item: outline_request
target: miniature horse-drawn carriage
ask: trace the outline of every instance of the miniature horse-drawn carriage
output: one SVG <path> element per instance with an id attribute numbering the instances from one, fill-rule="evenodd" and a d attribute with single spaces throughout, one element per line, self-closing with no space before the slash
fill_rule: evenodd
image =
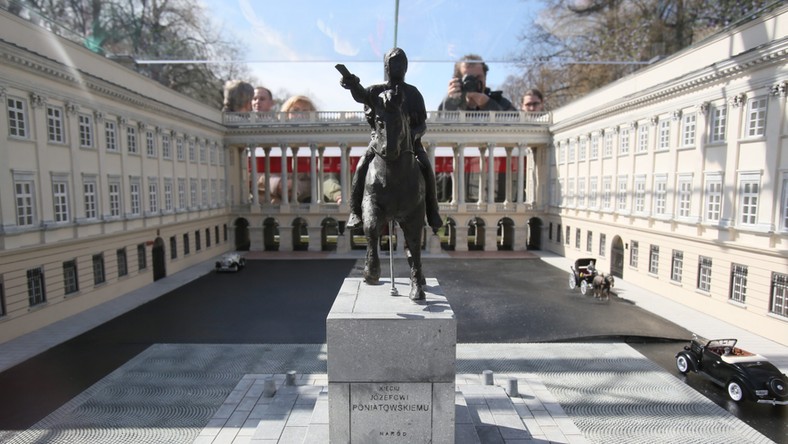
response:
<path id="1" fill-rule="evenodd" d="M 579 286 L 582 295 L 586 295 L 586 294 L 593 283 L 593 280 L 597 273 L 594 267 L 596 260 L 593 258 L 578 258 L 575 262 L 570 268 L 572 272 L 569 277 L 569 288 L 573 290 Z"/>

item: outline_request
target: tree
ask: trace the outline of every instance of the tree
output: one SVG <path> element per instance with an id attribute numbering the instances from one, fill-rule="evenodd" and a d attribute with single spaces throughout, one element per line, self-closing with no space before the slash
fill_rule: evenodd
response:
<path id="1" fill-rule="evenodd" d="M 133 69 L 166 86 L 202 102 L 211 104 L 219 108 L 222 103 L 222 88 L 225 81 L 232 78 L 244 78 L 250 81 L 248 67 L 232 61 L 241 58 L 242 50 L 238 43 L 221 35 L 219 31 L 214 31 L 200 3 L 187 0 L 27 0 L 26 5 L 49 21 L 51 29 L 68 38 L 79 37 L 87 48 L 108 56 L 129 56 L 134 60 Z M 210 61 L 211 63 L 188 63 L 188 61 Z M 174 63 L 160 63 L 168 60 Z"/>
<path id="2" fill-rule="evenodd" d="M 556 108 L 589 92 L 635 71 L 651 62 L 674 53 L 740 20 L 749 18 L 766 7 L 774 7 L 782 2 L 772 0 L 546 0 L 546 7 L 529 28 L 529 33 L 519 37 L 524 50 L 516 57 L 525 74 L 518 77 L 510 76 L 504 83 L 503 90 L 512 97 L 520 97 L 526 88 L 537 87 L 544 93 L 551 108 Z"/>

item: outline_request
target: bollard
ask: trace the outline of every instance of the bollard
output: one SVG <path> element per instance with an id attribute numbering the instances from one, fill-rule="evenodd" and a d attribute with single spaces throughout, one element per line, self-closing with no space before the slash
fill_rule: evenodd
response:
<path id="1" fill-rule="evenodd" d="M 505 391 L 509 397 L 515 397 L 519 396 L 518 387 L 518 382 L 517 378 L 513 377 L 507 377 L 505 384 Z"/>
<path id="2" fill-rule="evenodd" d="M 264 397 L 273 397 L 276 392 L 276 383 L 273 377 L 267 377 L 264 379 L 263 394 Z"/>
<path id="3" fill-rule="evenodd" d="M 484 370 L 482 373 L 482 377 L 483 385 L 494 385 L 494 376 L 493 371 L 489 370 Z"/>
<path id="4" fill-rule="evenodd" d="M 285 385 L 288 386 L 295 386 L 296 384 L 296 371 L 292 370 L 287 372 L 286 377 Z"/>

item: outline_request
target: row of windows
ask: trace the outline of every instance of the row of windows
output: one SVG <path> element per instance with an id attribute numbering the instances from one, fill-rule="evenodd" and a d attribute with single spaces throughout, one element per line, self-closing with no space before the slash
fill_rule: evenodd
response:
<path id="1" fill-rule="evenodd" d="M 693 174 L 677 174 L 674 198 L 674 214 L 668 214 L 668 174 L 654 174 L 651 193 L 647 193 L 647 175 L 637 175 L 634 179 L 632 194 L 628 193 L 629 175 L 622 175 L 615 178 L 615 188 L 613 186 L 614 180 L 613 176 L 603 176 L 600 189 L 598 176 L 591 176 L 587 182 L 584 177 L 554 180 L 550 184 L 552 205 L 567 207 L 596 209 L 629 213 L 645 216 L 651 215 L 668 217 L 674 215 L 680 218 L 699 217 L 692 212 L 693 204 Z M 758 221 L 758 212 L 760 192 L 760 173 L 740 173 L 738 179 L 738 205 L 736 219 L 737 225 L 756 225 Z M 711 223 L 719 223 L 723 215 L 723 176 L 722 172 L 704 174 L 702 220 Z M 780 190 L 780 228 L 784 230 L 788 229 L 788 178 L 784 178 Z M 652 200 L 647 207 L 647 196 Z"/>
<path id="2" fill-rule="evenodd" d="M 199 162 L 223 166 L 224 160 L 217 143 L 196 140 L 190 137 L 172 137 L 167 130 L 163 132 L 159 141 L 153 129 L 146 129 L 144 125 L 140 126 L 138 134 L 138 127 L 128 124 L 118 125 L 115 120 L 103 119 L 104 123 L 105 146 L 107 152 L 121 152 L 119 127 L 125 129 L 126 150 L 129 154 L 140 155 L 140 144 L 139 135 L 143 137 L 145 153 L 148 157 L 157 158 L 160 152 L 163 159 L 173 159 L 173 147 L 178 161 L 185 161 L 187 150 L 189 162 L 197 162 L 197 156 L 199 152 Z M 26 100 L 9 97 L 7 103 L 10 136 L 25 139 L 30 139 Z M 64 108 L 52 105 L 46 105 L 47 127 L 47 136 L 50 143 L 63 144 L 67 143 L 67 137 Z M 97 143 L 94 133 L 93 115 L 78 112 L 78 139 L 80 148 L 92 149 L 96 147 Z"/>
<path id="3" fill-rule="evenodd" d="M 566 162 L 585 161 L 587 157 L 591 160 L 599 159 L 600 154 L 605 158 L 612 157 L 614 152 L 613 134 L 618 131 L 618 155 L 628 155 L 634 149 L 635 153 L 647 153 L 649 149 L 649 132 L 650 122 L 644 121 L 633 125 L 629 124 L 592 133 L 588 136 L 579 137 L 557 143 L 557 161 L 560 165 Z M 668 115 L 652 120 L 656 127 L 655 147 L 657 151 L 670 149 L 671 133 L 671 120 L 681 120 L 679 146 L 683 148 L 695 147 L 697 137 L 697 111 L 691 110 Z M 768 97 L 764 96 L 747 100 L 743 138 L 756 138 L 765 136 L 766 117 Z M 728 106 L 726 102 L 709 107 L 708 139 L 710 143 L 721 143 L 726 141 L 728 127 Z"/>
<path id="4" fill-rule="evenodd" d="M 47 303 L 47 288 L 45 284 L 44 267 L 36 267 L 26 271 L 28 301 L 28 305 L 32 307 Z M 62 271 L 63 287 L 65 296 L 73 295 L 79 292 L 81 283 L 79 279 L 77 259 L 72 259 L 62 262 Z M 195 251 L 201 251 L 203 234 L 206 248 L 210 248 L 212 240 L 218 245 L 222 240 L 227 243 L 228 237 L 227 225 L 223 225 L 222 237 L 220 237 L 220 226 L 193 231 Z M 107 282 L 107 271 L 105 263 L 105 253 L 98 253 L 91 256 L 92 276 L 93 285 L 98 286 Z M 117 277 L 121 278 L 129 274 L 129 269 L 127 247 L 122 247 L 115 252 L 117 266 L 116 271 Z M 137 260 L 137 272 L 144 272 L 148 267 L 148 260 L 145 243 L 136 244 Z M 178 259 L 178 236 L 174 235 L 169 238 L 170 259 Z M 6 316 L 6 306 L 3 282 L 0 278 L 0 316 Z M 183 248 L 183 255 L 189 255 L 191 246 L 190 233 L 185 233 L 181 236 Z"/>
<path id="5" fill-rule="evenodd" d="M 186 178 L 165 178 L 160 182 L 158 177 L 149 177 L 146 182 L 147 188 L 147 215 L 151 215 L 195 209 L 226 205 L 226 181 L 222 179 L 204 179 L 190 178 L 188 184 Z M 128 182 L 127 193 L 123 193 L 120 177 L 115 176 L 108 179 L 106 191 L 108 207 L 105 214 L 110 218 L 119 218 L 125 201 L 129 203 L 127 216 L 134 217 L 142 215 L 143 196 L 142 179 L 138 177 L 131 177 Z M 20 175 L 15 180 L 16 223 L 20 227 L 31 227 L 37 223 L 35 182 L 32 176 Z M 69 179 L 67 175 L 53 176 L 52 190 L 53 206 L 53 221 L 57 223 L 66 223 L 72 220 L 72 206 L 69 190 Z M 83 176 L 82 190 L 83 194 L 83 215 L 86 220 L 98 220 L 101 209 L 99 205 L 101 198 L 96 176 Z M 158 188 L 163 183 L 163 189 Z"/>
<path id="6" fill-rule="evenodd" d="M 772 272 L 769 312 L 788 318 L 788 274 Z M 730 271 L 729 300 L 742 304 L 746 303 L 748 269 L 746 265 L 733 263 Z M 711 293 L 712 275 L 712 258 L 699 255 L 697 265 L 697 276 L 695 284 L 696 289 L 705 293 Z M 670 272 L 670 281 L 677 283 L 682 283 L 685 264 L 683 251 L 674 249 L 671 253 Z M 660 249 L 659 245 L 651 244 L 648 251 L 648 273 L 653 276 L 658 276 L 660 263 Z M 563 231 L 559 223 L 555 232 L 555 243 L 570 245 L 572 229 L 567 225 Z M 639 263 L 639 241 L 631 240 L 629 247 L 629 266 L 634 269 L 638 269 Z M 606 257 L 606 237 L 605 233 L 599 233 L 598 257 Z M 588 253 L 593 253 L 593 231 L 587 230 L 585 249 Z M 579 227 L 575 229 L 574 245 L 577 250 L 581 249 L 581 241 L 582 231 Z M 554 229 L 552 221 L 549 225 L 549 239 L 554 240 Z M 565 238 L 562 243 L 562 232 Z"/>

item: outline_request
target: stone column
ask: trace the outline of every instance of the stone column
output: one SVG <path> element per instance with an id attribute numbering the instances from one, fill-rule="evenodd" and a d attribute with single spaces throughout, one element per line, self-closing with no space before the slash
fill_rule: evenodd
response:
<path id="1" fill-rule="evenodd" d="M 322 241 L 321 237 L 322 232 L 322 228 L 320 225 L 314 226 L 310 225 L 307 228 L 309 239 L 308 251 L 314 252 L 318 252 L 322 250 Z"/>
<path id="2" fill-rule="evenodd" d="M 513 147 L 505 147 L 506 154 L 505 169 L 505 193 L 504 204 L 508 205 L 511 201 L 512 188 L 511 185 L 511 175 L 512 153 Z"/>
<path id="3" fill-rule="evenodd" d="M 280 181 L 282 189 L 281 196 L 281 204 L 286 205 L 289 203 L 289 195 L 287 187 L 288 173 L 287 152 L 288 146 L 284 143 L 280 144 L 282 153 L 280 160 L 281 168 Z M 281 241 L 280 243 L 280 251 L 281 249 Z M 282 230 L 280 228 L 280 235 Z"/>
<path id="4" fill-rule="evenodd" d="M 250 185 L 252 198 L 252 203 L 256 206 L 260 204 L 259 197 L 258 186 L 259 176 L 257 164 L 256 146 L 250 146 L 251 154 L 251 163 L 252 177 Z"/>
<path id="5" fill-rule="evenodd" d="M 324 159 L 324 153 L 325 147 L 321 146 L 317 148 L 318 158 L 318 167 L 319 167 L 317 183 L 317 199 L 312 201 L 319 204 L 323 202 L 324 196 L 324 181 L 325 179 L 324 174 L 325 170 Z"/>
<path id="6" fill-rule="evenodd" d="M 488 151 L 487 174 L 487 201 L 490 205 L 495 203 L 495 180 L 496 170 L 494 158 L 494 151 L 495 143 L 488 143 Z"/>
<path id="7" fill-rule="evenodd" d="M 466 197 L 465 174 L 464 176 L 465 168 L 465 162 L 464 153 L 465 145 L 460 143 L 457 147 L 457 166 L 455 169 L 455 177 L 457 185 L 457 204 L 461 205 L 466 203 Z"/>
<path id="8" fill-rule="evenodd" d="M 265 157 L 264 174 L 265 187 L 264 194 L 264 203 L 269 205 L 271 201 L 270 178 L 270 168 L 271 170 L 270 157 L 271 147 L 265 147 L 264 150 Z"/>
<path id="9" fill-rule="evenodd" d="M 309 143 L 310 153 L 310 185 L 311 187 L 310 192 L 311 196 L 310 201 L 312 203 L 317 203 L 323 200 L 319 198 L 319 194 L 320 190 L 318 184 L 320 181 L 317 172 L 317 143 Z M 320 177 L 322 177 L 322 173 L 321 171 Z M 310 249 L 311 247 L 311 239 L 310 241 Z"/>
<path id="10" fill-rule="evenodd" d="M 518 153 L 517 162 L 517 186 L 516 203 L 521 204 L 525 202 L 524 190 L 525 186 L 525 155 L 526 147 L 522 144 L 518 144 L 517 147 Z"/>
<path id="11" fill-rule="evenodd" d="M 479 168 L 478 189 L 478 193 L 477 204 L 483 204 L 485 201 L 485 166 L 486 162 L 485 157 L 487 147 L 482 146 L 478 146 L 479 156 Z"/>
<path id="12" fill-rule="evenodd" d="M 293 170 L 292 177 L 292 190 L 291 201 L 294 205 L 299 203 L 298 196 L 298 187 L 299 178 L 298 163 L 298 159 L 297 155 L 300 148 L 297 146 L 293 146 L 291 149 L 293 154 L 292 159 Z M 285 187 L 287 182 L 283 182 L 283 190 Z"/>
<path id="13" fill-rule="evenodd" d="M 342 202 L 345 203 L 349 203 L 349 195 L 351 176 L 350 171 L 349 153 L 350 149 L 347 143 L 339 143 L 340 153 L 340 179 Z"/>
<path id="14" fill-rule="evenodd" d="M 458 220 L 455 226 L 455 251 L 462 252 L 468 252 L 468 225 L 462 223 Z"/>

